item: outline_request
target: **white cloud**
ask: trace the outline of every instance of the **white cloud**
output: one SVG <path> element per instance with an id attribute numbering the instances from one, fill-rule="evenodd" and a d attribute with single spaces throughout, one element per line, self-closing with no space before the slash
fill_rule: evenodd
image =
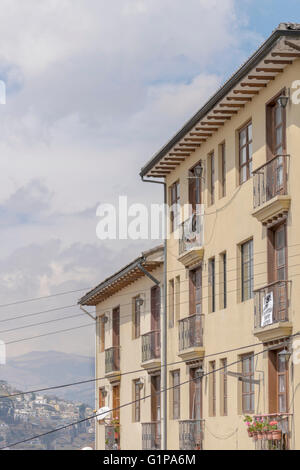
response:
<path id="1" fill-rule="evenodd" d="M 1 15 L 0 46 L 0 79 L 6 79 L 8 89 L 7 104 L 0 107 L 0 171 L 3 179 L 0 188 L 0 210 L 2 230 L 2 250 L 0 258 L 0 283 L 10 299 L 26 296 L 32 297 L 42 292 L 58 290 L 67 285 L 83 285 L 89 279 L 97 282 L 144 249 L 142 244 L 100 244 L 95 233 L 97 221 L 94 207 L 100 202 L 114 202 L 119 194 L 126 194 L 136 202 L 160 201 L 162 196 L 161 188 L 141 183 L 138 176 L 139 169 L 149 158 L 204 102 L 220 84 L 226 74 L 244 58 L 243 41 L 256 45 L 259 39 L 247 31 L 244 18 L 241 26 L 236 11 L 240 3 L 233 0 L 188 0 L 116 0 L 109 2 L 102 0 L 25 0 L 0 0 Z"/>

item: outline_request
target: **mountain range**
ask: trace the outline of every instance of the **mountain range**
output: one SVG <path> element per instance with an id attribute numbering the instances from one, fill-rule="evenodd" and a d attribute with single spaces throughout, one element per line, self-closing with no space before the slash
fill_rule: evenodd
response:
<path id="1" fill-rule="evenodd" d="M 87 380 L 94 378 L 94 358 L 80 355 L 64 353 L 57 351 L 34 351 L 24 355 L 8 359 L 6 366 L 0 366 L 0 380 L 5 380 L 10 384 L 21 390 L 25 391 Z M 94 408 L 94 394 L 95 382 L 91 383 L 57 389 L 50 392 L 44 392 L 45 394 L 59 397 L 67 400 L 85 403 Z"/>

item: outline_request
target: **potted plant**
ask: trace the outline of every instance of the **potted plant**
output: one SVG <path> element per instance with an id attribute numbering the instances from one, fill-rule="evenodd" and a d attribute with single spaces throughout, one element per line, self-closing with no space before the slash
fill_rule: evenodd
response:
<path id="1" fill-rule="evenodd" d="M 248 435 L 249 437 L 253 437 L 253 435 L 255 430 L 253 425 L 253 421 L 252 417 L 247 415 L 246 417 L 245 415 L 244 422 L 246 423 Z"/>
<path id="2" fill-rule="evenodd" d="M 272 431 L 272 440 L 279 441 L 277 440 L 281 440 L 282 436 L 282 432 L 278 427 L 278 422 L 276 421 L 272 421 L 269 423 Z"/>

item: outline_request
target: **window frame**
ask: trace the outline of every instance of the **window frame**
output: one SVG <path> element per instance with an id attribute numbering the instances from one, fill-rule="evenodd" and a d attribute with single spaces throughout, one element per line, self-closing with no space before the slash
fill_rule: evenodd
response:
<path id="1" fill-rule="evenodd" d="M 241 302 L 245 302 L 252 299 L 254 296 L 254 271 L 253 258 L 254 260 L 253 253 L 253 238 L 252 238 L 241 244 Z M 248 269 L 250 269 L 250 275 L 245 279 L 244 267 L 247 262 L 249 265 Z M 245 261 L 244 256 L 245 258 L 245 250 L 248 246 L 252 246 L 250 252 L 248 253 L 249 259 Z M 249 283 L 248 290 L 248 296 L 246 296 L 246 292 L 245 287 L 247 283 Z"/>
<path id="2" fill-rule="evenodd" d="M 255 410 L 255 391 L 254 382 L 251 383 L 242 381 L 241 393 L 242 405 L 242 410 L 243 414 L 254 414 Z M 242 377 L 245 378 L 254 380 L 255 367 L 254 364 L 254 353 L 248 353 L 241 356 L 241 367 Z M 245 404 L 244 397 L 249 395 L 250 410 L 245 408 Z M 249 372 L 245 372 L 245 361 L 249 361 L 249 367 L 248 365 Z M 249 384 L 249 391 L 245 391 L 245 387 Z M 253 404 L 253 407 L 250 406 Z"/>
<path id="3" fill-rule="evenodd" d="M 175 420 L 179 420 L 181 415 L 180 410 L 181 403 L 180 384 L 180 370 L 175 370 L 177 371 L 171 371 L 172 381 L 172 419 Z"/>
<path id="4" fill-rule="evenodd" d="M 133 319 L 132 317 L 133 323 L 133 330 L 132 328 L 133 335 L 133 339 L 138 339 L 141 335 L 141 306 L 137 307 L 137 301 L 138 299 L 142 299 L 140 295 L 136 295 L 138 296 L 133 297 L 132 301 L 133 303 Z"/>
<path id="5" fill-rule="evenodd" d="M 238 138 L 239 160 L 239 184 L 241 185 L 247 182 L 252 176 L 252 174 L 253 148 L 250 156 L 249 147 L 253 145 L 253 129 L 252 120 L 249 120 L 243 127 L 239 129 L 238 134 Z M 241 145 L 241 134 L 246 130 L 246 141 L 244 145 Z M 246 149 L 246 159 L 244 163 L 241 163 L 241 155 L 244 148 Z M 242 172 L 244 167 L 246 167 L 246 179 L 242 181 Z M 251 139 L 249 139 L 249 129 L 251 125 Z"/>
<path id="6" fill-rule="evenodd" d="M 178 180 L 171 185 L 169 189 L 170 193 L 170 230 L 172 234 L 179 226 L 180 221 L 177 221 L 177 225 L 176 222 L 177 218 L 179 218 L 179 212 L 178 208 L 180 204 L 180 181 Z M 174 213 L 174 210 L 176 210 L 176 213 Z"/>
<path id="7" fill-rule="evenodd" d="M 141 421 L 141 389 L 139 385 L 138 384 L 140 381 L 140 379 L 136 379 L 134 380 L 133 381 L 133 394 L 134 392 L 133 401 L 134 401 L 133 406 L 133 422 L 138 423 Z"/>

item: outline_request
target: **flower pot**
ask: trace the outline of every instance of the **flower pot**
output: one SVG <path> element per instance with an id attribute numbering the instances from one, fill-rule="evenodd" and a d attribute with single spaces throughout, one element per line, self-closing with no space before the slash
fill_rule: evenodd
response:
<path id="1" fill-rule="evenodd" d="M 257 432 L 253 432 L 253 437 L 254 441 L 258 440 L 258 433 Z"/>
<path id="2" fill-rule="evenodd" d="M 272 431 L 268 431 L 270 432 L 267 432 L 267 440 L 271 441 L 273 439 L 273 435 Z"/>
<path id="3" fill-rule="evenodd" d="M 267 433 L 265 430 L 262 434 L 263 436 L 263 440 L 267 440 Z"/>
<path id="4" fill-rule="evenodd" d="M 272 432 L 272 439 L 276 441 L 281 440 L 282 435 L 282 431 L 280 430 L 276 430 Z"/>
<path id="5" fill-rule="evenodd" d="M 248 430 L 248 435 L 251 439 L 253 436 L 253 432 L 249 431 Z"/>
<path id="6" fill-rule="evenodd" d="M 258 434 L 258 440 L 262 440 L 263 439 L 263 435 L 260 431 Z"/>

